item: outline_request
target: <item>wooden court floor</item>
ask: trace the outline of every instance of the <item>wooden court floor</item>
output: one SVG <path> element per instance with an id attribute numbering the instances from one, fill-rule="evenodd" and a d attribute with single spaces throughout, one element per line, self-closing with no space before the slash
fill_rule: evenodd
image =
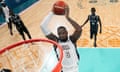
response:
<path id="1" fill-rule="evenodd" d="M 102 25 L 102 34 L 98 34 L 98 38 L 97 43 L 98 47 L 119 47 L 120 45 L 120 36 L 119 32 L 120 28 L 119 24 L 120 24 L 119 20 L 120 16 L 120 10 L 119 5 L 120 7 L 120 2 L 114 3 L 110 3 L 109 0 L 103 1 L 99 0 L 98 3 L 89 3 L 89 0 L 82 1 L 80 4 L 80 0 L 73 0 L 75 1 L 69 0 L 65 0 L 65 2 L 69 5 L 70 9 L 70 17 L 76 21 L 81 25 L 83 24 L 87 17 L 90 13 L 90 9 L 91 7 L 95 7 L 97 11 L 95 12 L 101 17 Z M 42 34 L 40 27 L 40 24 L 44 17 L 51 11 L 53 3 L 57 0 L 52 0 L 50 1 L 46 0 L 42 0 L 40 1 L 39 1 L 35 4 L 20 14 L 21 17 L 31 34 L 33 38 L 44 38 L 43 32 Z M 22 40 L 20 36 L 17 32 L 16 33 L 15 31 L 13 36 L 11 36 L 7 27 L 7 25 L 3 25 L 5 26 L 0 27 L 0 48 L 2 48 L 19 41 Z M 82 35 L 78 41 L 78 47 L 93 47 L 93 40 L 90 40 L 89 33 L 89 22 L 83 29 Z M 72 30 L 69 29 L 71 34 L 71 32 Z M 79 6 L 82 5 L 82 8 Z"/>
<path id="2" fill-rule="evenodd" d="M 106 1 L 100 0 L 97 2 L 99 3 L 89 3 L 89 0 L 85 0 L 81 2 L 80 1 L 82 0 L 63 0 L 69 5 L 70 9 L 70 17 L 80 24 L 81 25 L 83 24 L 87 17 L 90 13 L 90 9 L 91 7 L 95 7 L 97 11 L 95 12 L 101 17 L 102 25 L 102 34 L 99 34 L 98 32 L 98 36 L 97 43 L 98 47 L 103 48 L 120 47 L 120 20 L 119 22 L 120 16 L 120 2 L 114 3 L 110 3 L 109 0 L 104 0 Z M 45 37 L 40 28 L 40 24 L 41 22 L 47 14 L 51 11 L 52 7 L 52 5 L 57 1 L 55 0 L 41 0 L 36 3 L 21 13 L 20 14 L 20 15 L 26 26 L 30 32 L 32 36 L 32 38 L 45 38 Z M 20 35 L 15 31 L 13 36 L 11 36 L 7 27 L 7 24 L 4 24 L 6 25 L 0 27 L 0 49 L 1 49 L 9 45 L 17 42 L 22 40 Z M 93 48 L 93 40 L 90 40 L 89 27 L 89 22 L 83 29 L 83 30 L 82 34 L 77 43 L 78 47 L 80 47 L 85 48 L 83 47 Z M 62 18 L 66 19 L 64 17 L 54 16 L 54 17 L 51 23 L 54 24 L 53 22 L 57 20 L 53 20 L 57 18 L 63 19 Z M 68 23 L 66 26 L 69 27 L 69 28 L 69 33 L 72 33 L 74 29 L 70 26 L 70 28 Z M 0 65 L 1 67 L 5 65 L 2 63 L 7 63 L 3 60 L 4 58 L 0 60 Z M 56 27 L 56 25 L 50 25 L 53 27 L 50 27 L 51 31 L 55 31 L 54 27 Z"/>

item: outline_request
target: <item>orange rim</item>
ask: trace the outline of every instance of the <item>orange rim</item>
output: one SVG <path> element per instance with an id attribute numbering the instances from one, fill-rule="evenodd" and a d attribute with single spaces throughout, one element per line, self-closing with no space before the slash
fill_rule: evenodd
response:
<path id="1" fill-rule="evenodd" d="M 46 42 L 51 43 L 57 46 L 57 48 L 59 48 L 60 53 L 60 57 L 58 63 L 54 68 L 52 71 L 53 72 L 60 72 L 62 67 L 61 64 L 63 57 L 63 52 L 62 48 L 59 44 L 54 41 L 47 39 L 31 39 L 29 40 L 21 41 L 14 44 L 8 46 L 0 50 L 0 54 L 1 54 L 9 50 L 21 45 L 26 43 L 27 45 L 27 43 L 36 42 L 41 42 L 39 41 L 44 42 Z"/>

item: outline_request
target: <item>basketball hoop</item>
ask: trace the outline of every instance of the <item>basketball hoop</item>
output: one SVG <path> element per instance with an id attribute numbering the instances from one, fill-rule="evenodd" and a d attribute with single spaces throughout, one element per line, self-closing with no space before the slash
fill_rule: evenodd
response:
<path id="1" fill-rule="evenodd" d="M 22 72 L 31 72 L 26 70 L 27 67 L 25 65 L 33 66 L 34 64 L 34 69 L 35 67 L 38 68 L 38 66 L 43 66 L 39 64 L 39 65 L 37 65 L 38 63 L 35 62 L 40 62 L 40 59 L 35 60 L 35 58 L 32 52 L 34 52 L 32 50 L 36 49 L 36 51 L 40 51 L 38 50 L 37 46 L 38 48 L 40 44 L 39 42 L 52 44 L 53 45 L 51 46 L 56 45 L 59 50 L 60 55 L 59 56 L 59 60 L 57 64 L 53 67 L 52 71 L 49 72 L 60 72 L 61 70 L 61 63 L 63 58 L 63 54 L 62 47 L 55 42 L 51 40 L 45 39 L 30 39 L 32 40 L 27 40 L 18 42 L 2 49 L 0 51 L 0 58 L 1 56 L 0 62 L 3 66 L 1 67 L 8 67 L 11 69 L 16 69 L 14 68 L 20 67 L 19 70 L 20 70 L 21 68 Z M 30 45 L 33 47 L 28 48 L 18 47 L 26 44 L 30 44 L 33 43 L 39 43 L 34 45 Z M 28 52 L 24 55 L 24 54 L 25 53 L 21 54 L 20 55 L 21 58 L 19 58 L 19 56 L 17 57 L 15 57 L 14 50 L 16 53 L 16 50 L 18 55 L 19 55 L 19 53 L 17 52 L 22 51 L 20 53 L 24 52 Z M 27 61 L 25 61 L 26 59 L 26 57 L 24 57 L 25 55 L 28 56 L 26 55 L 30 56 L 31 60 L 30 63 L 28 63 L 26 64 Z M 36 58 L 41 57 L 43 56 L 40 56 L 39 52 L 37 53 L 35 52 L 33 53 L 36 53 Z M 12 71 L 15 72 L 13 71 L 18 72 L 19 72 L 17 69 L 15 70 Z M 47 44 L 43 46 L 48 46 L 46 45 L 50 46 Z M 4 61 L 6 61 L 6 65 L 5 63 Z M 29 64 L 31 63 L 32 65 Z M 38 72 L 40 71 L 35 71 Z M 18 60 L 20 59 L 20 61 Z M 33 64 L 32 63 L 33 61 Z M 9 66 L 8 65 L 9 63 Z"/>

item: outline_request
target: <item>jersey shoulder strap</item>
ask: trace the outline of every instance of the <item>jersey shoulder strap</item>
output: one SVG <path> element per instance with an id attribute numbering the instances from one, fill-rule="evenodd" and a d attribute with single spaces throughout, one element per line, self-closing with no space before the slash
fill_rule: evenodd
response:
<path id="1" fill-rule="evenodd" d="M 99 16 L 98 15 L 92 16 L 94 15 L 90 15 L 88 16 L 89 20 L 98 20 Z"/>
<path id="2" fill-rule="evenodd" d="M 95 16 L 97 20 L 99 17 L 98 15 Z"/>

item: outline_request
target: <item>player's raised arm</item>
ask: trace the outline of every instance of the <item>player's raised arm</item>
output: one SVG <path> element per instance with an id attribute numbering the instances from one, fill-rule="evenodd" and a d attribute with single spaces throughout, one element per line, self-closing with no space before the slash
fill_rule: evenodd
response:
<path id="1" fill-rule="evenodd" d="M 56 39 L 56 37 L 47 27 L 53 15 L 54 15 L 53 12 L 49 12 L 49 14 L 45 17 L 40 26 L 41 30 L 42 30 L 46 37 L 52 40 L 56 41 L 55 37 Z"/>
<path id="2" fill-rule="evenodd" d="M 82 29 L 80 25 L 72 19 L 69 17 L 69 7 L 67 5 L 66 10 L 66 17 L 67 19 L 74 28 L 75 30 L 73 34 L 72 33 L 72 38 L 74 38 L 74 40 L 77 40 L 80 36 L 82 32 Z"/>

